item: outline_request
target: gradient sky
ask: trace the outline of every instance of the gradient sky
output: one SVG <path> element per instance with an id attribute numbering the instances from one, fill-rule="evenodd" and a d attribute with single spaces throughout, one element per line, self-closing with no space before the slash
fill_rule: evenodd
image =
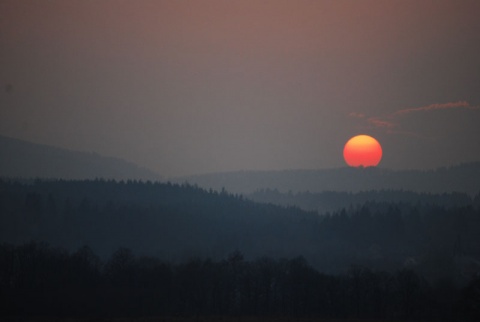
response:
<path id="1" fill-rule="evenodd" d="M 427 169 L 480 160 L 480 1 L 404 1 L 327 1 L 271 0 L 212 1 L 32 0 L 0 0 L 0 134 L 35 142 L 122 158 L 150 168 L 165 176 L 170 176 L 234 170 L 315 169 L 345 166 L 342 154 L 344 143 L 355 134 L 372 134 L 382 145 L 384 154 L 380 167 L 396 169 Z"/>

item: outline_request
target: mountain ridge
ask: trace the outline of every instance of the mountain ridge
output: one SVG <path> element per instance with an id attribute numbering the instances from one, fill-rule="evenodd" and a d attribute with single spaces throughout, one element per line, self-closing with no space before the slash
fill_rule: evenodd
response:
<path id="1" fill-rule="evenodd" d="M 0 135 L 0 176 L 7 177 L 30 178 L 86 179 L 93 179 L 98 178 L 124 180 L 130 179 L 145 180 L 160 180 L 161 176 L 150 170 L 119 158 L 103 156 L 97 153 L 76 151 L 47 145 L 34 143 L 23 140 Z"/>
<path id="2" fill-rule="evenodd" d="M 480 161 L 429 170 L 393 170 L 379 167 L 357 168 L 342 167 L 327 169 L 267 170 L 247 170 L 173 177 L 167 179 L 174 183 L 190 183 L 206 189 L 220 190 L 225 189 L 232 193 L 248 195 L 264 189 L 277 190 L 282 193 L 300 193 L 305 192 L 318 193 L 328 191 L 340 191 L 353 193 L 372 190 L 408 190 L 424 193 L 446 193 L 455 192 L 466 193 L 472 196 L 480 193 Z M 108 157 L 96 153 L 75 151 L 47 145 L 39 144 L 0 135 L 0 177 L 78 179 L 93 179 L 97 178 L 123 180 L 167 180 L 153 171 L 118 158 Z"/>
<path id="3" fill-rule="evenodd" d="M 359 168 L 346 167 L 327 169 L 276 170 L 272 171 L 242 171 L 215 173 L 172 178 L 172 182 L 195 184 L 203 188 L 217 190 L 225 189 L 233 193 L 250 194 L 263 189 L 276 189 L 284 193 L 291 192 L 295 193 L 304 192 L 344 191 L 352 193 L 371 190 L 409 190 L 417 192 L 433 193 L 459 192 L 474 195 L 480 191 L 480 161 L 459 164 L 447 167 L 442 167 L 432 170 L 393 170 L 375 167 Z"/>

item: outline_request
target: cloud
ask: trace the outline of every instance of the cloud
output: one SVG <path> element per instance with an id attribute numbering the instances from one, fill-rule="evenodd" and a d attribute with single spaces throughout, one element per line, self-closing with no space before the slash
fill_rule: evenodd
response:
<path id="1" fill-rule="evenodd" d="M 411 132 L 402 131 L 400 124 L 401 119 L 409 115 L 413 115 L 419 113 L 430 113 L 442 110 L 480 110 L 480 106 L 472 106 L 466 101 L 456 101 L 458 102 L 437 103 L 419 107 L 407 108 L 399 110 L 384 116 L 377 116 L 367 117 L 364 113 L 352 112 L 347 116 L 359 119 L 365 119 L 370 128 L 380 129 L 385 130 L 389 133 L 401 133 L 416 134 Z"/>
<path id="2" fill-rule="evenodd" d="M 451 102 L 439 104 L 433 104 L 426 106 L 419 107 L 413 108 L 409 108 L 397 111 L 391 115 L 394 116 L 400 116 L 412 113 L 422 112 L 426 112 L 438 110 L 455 109 L 465 109 L 476 110 L 480 109 L 480 106 L 472 106 L 466 101 L 459 101 L 457 102 Z"/>

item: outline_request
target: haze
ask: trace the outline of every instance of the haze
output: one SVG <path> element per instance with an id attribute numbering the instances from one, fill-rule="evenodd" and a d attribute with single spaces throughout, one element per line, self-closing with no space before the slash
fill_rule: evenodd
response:
<path id="1" fill-rule="evenodd" d="M 0 8 L 0 135 L 82 151 L 91 151 L 132 161 L 166 176 L 237 170 L 328 168 L 345 166 L 342 155 L 343 146 L 350 137 L 363 133 L 374 136 L 383 146 L 382 167 L 426 169 L 480 160 L 480 34 L 480 1 L 131 1 L 33 1 L 1 0 Z"/>

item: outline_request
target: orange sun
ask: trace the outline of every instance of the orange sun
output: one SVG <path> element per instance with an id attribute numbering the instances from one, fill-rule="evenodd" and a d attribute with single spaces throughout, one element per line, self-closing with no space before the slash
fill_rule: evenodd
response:
<path id="1" fill-rule="evenodd" d="M 353 167 L 357 167 L 364 166 L 362 167 L 377 166 L 382 158 L 382 148 L 379 142 L 374 138 L 370 136 L 366 135 L 357 135 L 348 140 L 344 147 L 343 154 L 345 161 L 349 166 Z"/>

